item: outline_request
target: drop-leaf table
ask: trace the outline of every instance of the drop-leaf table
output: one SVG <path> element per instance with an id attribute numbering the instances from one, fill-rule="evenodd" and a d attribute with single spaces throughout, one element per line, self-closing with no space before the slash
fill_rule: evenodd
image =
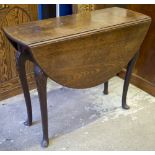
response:
<path id="1" fill-rule="evenodd" d="M 138 52 L 150 25 L 151 20 L 148 16 L 126 9 L 115 7 L 104 9 L 85 13 L 77 14 L 61 17 L 39 21 L 30 22 L 16 26 L 8 27 L 3 28 L 5 35 L 16 50 L 16 57 L 17 67 L 22 85 L 26 103 L 28 118 L 24 125 L 32 125 L 32 114 L 31 101 L 26 77 L 25 70 L 25 64 L 26 60 L 32 61 L 34 65 L 34 71 L 40 102 L 42 121 L 43 136 L 42 145 L 44 147 L 48 146 L 49 141 L 48 134 L 47 98 L 46 91 L 46 87 L 47 77 L 64 86 L 71 88 L 75 88 L 79 89 L 88 88 L 104 83 L 105 84 L 104 93 L 108 94 L 108 80 L 114 76 L 127 66 L 122 98 L 122 106 L 125 110 L 130 108 L 126 103 L 126 97 L 132 70 L 138 56 Z"/>

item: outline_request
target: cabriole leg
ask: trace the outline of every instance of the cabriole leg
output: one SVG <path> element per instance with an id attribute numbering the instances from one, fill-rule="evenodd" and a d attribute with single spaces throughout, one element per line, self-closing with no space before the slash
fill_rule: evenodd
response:
<path id="1" fill-rule="evenodd" d="M 36 83 L 39 97 L 40 103 L 40 107 L 41 113 L 42 123 L 43 137 L 42 144 L 41 142 L 42 147 L 47 147 L 49 143 L 48 134 L 48 121 L 47 106 L 47 94 L 46 90 L 47 78 L 43 71 L 41 70 L 39 66 L 35 65 L 34 71 L 35 75 Z"/>
<path id="2" fill-rule="evenodd" d="M 27 126 L 33 125 L 32 124 L 32 110 L 31 101 L 28 85 L 26 75 L 25 66 L 26 58 L 25 54 L 24 54 L 21 52 L 17 51 L 16 54 L 16 62 L 17 68 L 19 75 L 20 80 L 22 87 L 25 99 L 27 111 L 27 117 L 28 117 L 26 121 L 23 123 Z"/>
<path id="3" fill-rule="evenodd" d="M 139 53 L 138 51 L 134 56 L 129 62 L 127 66 L 127 69 L 125 77 L 123 89 L 122 102 L 122 108 L 124 109 L 128 109 L 131 108 L 127 105 L 126 100 L 128 88 L 132 72 L 134 66 L 138 57 Z"/>

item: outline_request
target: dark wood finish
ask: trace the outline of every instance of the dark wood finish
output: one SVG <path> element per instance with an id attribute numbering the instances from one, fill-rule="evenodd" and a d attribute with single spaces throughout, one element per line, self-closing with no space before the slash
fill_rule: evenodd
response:
<path id="1" fill-rule="evenodd" d="M 126 109 L 126 96 L 131 72 L 135 58 L 134 59 L 136 53 L 139 49 L 142 42 L 148 30 L 151 21 L 149 17 L 129 10 L 114 7 L 114 8 L 105 9 L 86 13 L 85 15 L 81 14 L 73 15 L 64 17 L 33 22 L 12 27 L 4 28 L 4 31 L 7 37 L 15 48 L 20 47 L 25 51 L 18 49 L 19 52 L 23 52 L 28 55 L 28 59 L 32 61 L 35 65 L 35 74 L 39 96 L 42 117 L 43 135 L 43 139 L 42 146 L 48 146 L 48 140 L 47 106 L 46 95 L 46 77 L 49 77 L 58 83 L 65 86 L 73 88 L 87 88 L 95 86 L 104 82 L 106 92 L 108 88 L 107 81 L 123 69 L 123 67 L 127 65 L 129 61 L 127 77 L 125 81 L 122 107 Z"/>
<path id="2" fill-rule="evenodd" d="M 127 5 L 127 8 L 151 16 L 152 20 L 149 30 L 145 39 L 142 45 L 140 50 L 140 54 L 136 64 L 132 75 L 131 82 L 132 83 L 143 90 L 154 96 L 155 96 L 155 70 L 153 66 L 155 66 L 155 34 L 155 12 L 154 14 L 155 9 L 155 5 L 151 4 L 152 5 L 147 4 L 143 5 L 137 4 L 139 5 L 129 4 L 131 5 Z M 124 70 L 119 74 L 121 78 L 125 76 L 125 70 Z"/>
<path id="3" fill-rule="evenodd" d="M 129 107 L 126 102 L 126 98 L 129 84 L 132 72 L 134 66 L 138 57 L 139 53 L 138 51 L 134 56 L 129 62 L 127 66 L 127 71 L 126 72 L 124 84 L 123 88 L 122 103 L 122 107 L 125 109 L 129 109 Z"/>
<path id="4" fill-rule="evenodd" d="M 92 87 L 105 82 L 111 77 L 122 70 L 122 69 L 127 63 L 133 57 L 135 53 L 139 48 L 147 31 L 148 23 L 141 23 L 140 25 L 136 24 L 133 26 L 128 26 L 124 28 L 117 27 L 116 29 L 107 31 L 102 30 L 98 30 L 95 34 L 91 34 L 83 33 L 83 36 L 73 39 L 53 43 L 49 43 L 44 45 L 38 46 L 32 48 L 32 53 L 34 58 L 48 76 L 52 79 L 58 83 L 65 86 L 73 88 L 87 88 Z M 53 40 L 50 42 L 54 42 Z"/>
<path id="5" fill-rule="evenodd" d="M 16 54 L 16 62 L 19 75 L 19 76 L 23 90 L 24 95 L 26 104 L 27 111 L 27 115 L 28 117 L 26 121 L 26 122 L 23 123 L 27 126 L 33 125 L 32 124 L 32 111 L 31 100 L 30 96 L 29 89 L 26 76 L 25 65 L 27 59 L 28 61 L 28 57 L 26 53 L 17 51 Z M 19 50 L 22 51 L 22 50 L 23 49 Z"/>
<path id="6" fill-rule="evenodd" d="M 0 100 L 2 100 L 15 95 L 21 93 L 22 91 L 20 84 L 18 75 L 16 70 L 15 55 L 15 51 L 9 43 L 3 33 L 2 28 L 3 27 L 8 26 L 12 26 L 31 21 L 32 20 L 37 20 L 37 5 L 29 5 L 23 4 L 25 5 L 5 5 L 3 6 L 8 6 L 0 10 L 0 67 Z M 33 65 L 28 62 L 26 63 L 26 67 L 27 77 L 29 82 L 30 88 L 34 88 L 34 83 L 32 71 L 33 71 L 32 66 Z M 3 5 L 1 3 L 1 8 Z"/>
<path id="7" fill-rule="evenodd" d="M 47 95 L 46 91 L 47 77 L 44 72 L 43 72 L 39 66 L 35 65 L 34 71 L 36 82 L 38 92 L 40 103 L 41 114 L 42 122 L 43 135 L 43 139 L 41 143 L 42 147 L 47 147 L 49 143 L 48 132 L 48 122 L 47 107 Z"/>
<path id="8" fill-rule="evenodd" d="M 8 37 L 15 41 L 28 46 L 32 49 L 37 46 L 50 43 L 55 43 L 58 41 L 65 41 L 70 39 L 74 39 L 78 38 L 82 36 L 86 36 L 97 33 L 108 31 L 112 31 L 116 29 L 120 30 L 121 28 L 125 27 L 129 28 L 130 26 L 134 27 L 139 25 L 139 23 L 143 23 L 147 25 L 148 21 L 150 25 L 150 18 L 140 13 L 136 13 L 133 11 L 115 7 L 112 8 L 104 9 L 88 12 L 85 14 L 77 14 L 65 16 L 59 18 L 55 18 L 47 19 L 39 21 L 35 21 L 18 25 L 19 26 L 14 26 L 8 27 L 6 33 Z M 109 17 L 114 19 L 109 21 Z M 104 17 L 104 21 L 102 20 Z"/>
<path id="9" fill-rule="evenodd" d="M 104 90 L 103 92 L 106 96 L 108 93 L 108 81 L 104 83 Z"/>
<path id="10" fill-rule="evenodd" d="M 132 73 L 131 83 L 135 85 L 141 89 L 147 92 L 153 96 L 154 96 L 154 92 L 155 90 L 154 85 L 150 82 L 134 73 Z M 119 74 L 120 77 L 124 78 L 124 77 L 126 73 L 126 69 L 123 69 Z"/>
<path id="11" fill-rule="evenodd" d="M 152 22 L 150 28 L 146 37 L 141 47 L 140 54 L 140 55 L 134 69 L 132 74 L 131 83 L 145 91 L 154 96 L 155 96 L 155 71 L 152 66 L 155 66 L 155 60 L 154 62 L 155 56 L 155 45 L 154 47 L 155 38 L 153 34 L 155 33 L 154 30 L 155 32 L 154 26 L 155 28 L 155 13 L 154 15 L 155 5 L 153 4 L 127 4 L 124 5 L 120 4 L 95 4 L 94 7 L 94 9 L 98 9 L 110 7 L 117 6 L 130 9 L 138 12 L 143 13 L 151 17 L 152 18 Z M 126 73 L 126 71 L 124 68 L 119 74 L 120 77 L 124 78 Z M 77 6 L 78 5 L 73 6 L 76 8 Z"/>
<path id="12" fill-rule="evenodd" d="M 108 9 L 95 11 L 94 12 L 85 14 L 84 16 L 80 14 L 76 15 L 53 19 L 41 21 L 33 22 L 19 26 L 11 27 L 7 29 L 7 35 L 11 37 L 11 35 L 14 36 L 14 40 L 18 41 L 29 46 L 32 50 L 32 54 L 34 58 L 48 76 L 57 82 L 68 87 L 83 88 L 91 87 L 106 81 L 109 77 L 113 76 L 123 68 L 129 60 L 133 57 L 134 53 L 138 50 L 143 40 L 148 28 L 148 22 L 143 22 L 141 21 L 145 19 L 148 20 L 148 17 L 141 14 L 136 15 L 130 11 L 126 12 L 122 9 L 113 8 L 114 13 L 123 14 L 123 16 L 114 16 L 112 20 L 108 21 L 111 15 L 108 11 Z M 90 68 L 94 65 L 96 59 L 100 59 L 98 63 L 94 69 Z M 118 52 L 118 48 L 122 46 L 128 46 L 128 48 L 121 48 Z M 84 75 L 82 69 L 88 71 Z M 94 75 L 97 80 L 96 81 L 92 80 Z M 15 30 L 13 33 L 13 29 L 17 29 L 18 35 Z M 112 68 L 114 70 L 111 70 L 111 65 L 116 66 Z M 114 25 L 113 28 L 109 27 L 110 25 Z M 123 18 L 126 14 L 128 18 Z M 104 22 L 99 18 L 104 18 Z M 84 57 L 81 57 L 81 53 L 83 53 Z M 137 15 L 140 18 L 137 21 Z M 142 22 L 141 25 L 136 23 Z M 99 13 L 103 11 L 103 15 Z M 71 56 L 76 54 L 76 57 Z M 111 47 L 107 45 L 112 44 Z M 89 51 L 84 49 L 90 49 Z M 76 52 L 80 50 L 82 52 Z M 61 64 L 57 63 L 61 61 Z M 108 59 L 110 56 L 111 60 Z M 96 16 L 98 18 L 96 21 Z M 61 26 L 63 22 L 63 26 L 59 27 Z M 55 58 L 55 53 L 57 55 Z M 125 54 L 128 52 L 128 55 Z M 106 72 L 104 69 L 105 66 Z M 94 41 L 96 44 L 94 45 Z M 81 66 L 80 68 L 79 63 Z"/>

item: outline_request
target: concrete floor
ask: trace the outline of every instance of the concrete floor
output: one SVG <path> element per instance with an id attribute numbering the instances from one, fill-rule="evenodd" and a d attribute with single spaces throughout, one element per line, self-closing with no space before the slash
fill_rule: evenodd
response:
<path id="1" fill-rule="evenodd" d="M 78 90 L 65 88 L 51 81 L 48 81 L 48 102 L 49 124 L 49 131 L 50 143 L 48 148 L 44 149 L 40 147 L 40 143 L 42 135 L 39 106 L 38 98 L 36 90 L 32 90 L 31 93 L 33 108 L 33 118 L 34 124 L 30 127 L 26 127 L 23 125 L 26 115 L 24 99 L 22 94 L 8 99 L 1 102 L 0 107 L 0 150 L 58 150 L 56 151 L 65 150 L 141 150 L 155 150 L 155 98 L 141 90 L 131 85 L 130 86 L 127 101 L 131 108 L 130 110 L 123 110 L 121 107 L 121 97 L 123 82 L 123 80 L 117 77 L 115 77 L 110 80 L 109 87 L 109 95 L 103 95 L 103 84 L 90 89 Z"/>

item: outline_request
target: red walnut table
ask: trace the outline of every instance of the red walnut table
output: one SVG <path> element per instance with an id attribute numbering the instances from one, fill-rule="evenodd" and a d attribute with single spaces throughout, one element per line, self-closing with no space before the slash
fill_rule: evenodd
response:
<path id="1" fill-rule="evenodd" d="M 105 88 L 104 92 L 107 93 L 108 87 L 108 80 L 120 72 L 127 64 L 127 71 L 124 84 L 122 99 L 122 106 L 125 110 L 129 108 L 126 102 L 126 97 L 131 73 L 137 57 L 140 46 L 148 30 L 151 21 L 150 17 L 146 16 L 142 14 L 125 9 L 114 7 L 112 8 L 104 9 L 86 13 L 67 16 L 58 18 L 32 22 L 11 27 L 8 27 L 3 29 L 6 36 L 17 52 L 16 58 L 19 75 L 23 89 L 26 103 L 28 118 L 24 125 L 32 125 L 32 113 L 31 102 L 25 71 L 25 64 L 26 60 L 32 61 L 34 65 L 34 72 L 39 96 L 40 102 L 42 120 L 43 136 L 42 146 L 47 147 L 49 142 L 48 135 L 47 97 L 46 94 L 46 87 L 47 77 L 62 85 L 67 87 L 80 89 L 93 87 L 102 83 L 105 83 Z"/>

